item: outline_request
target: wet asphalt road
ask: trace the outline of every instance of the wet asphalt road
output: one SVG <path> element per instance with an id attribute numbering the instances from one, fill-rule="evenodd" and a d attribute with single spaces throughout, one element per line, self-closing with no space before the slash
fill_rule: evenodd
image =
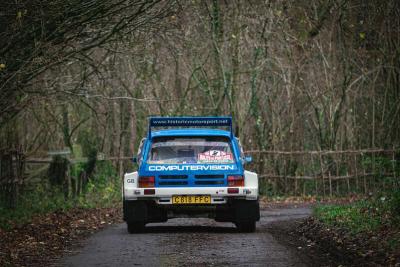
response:
<path id="1" fill-rule="evenodd" d="M 272 222 L 300 219 L 309 216 L 311 212 L 309 208 L 287 208 L 283 209 L 272 209 L 262 210 L 261 219 L 257 226 L 256 233 L 238 233 L 234 225 L 230 223 L 218 223 L 209 219 L 189 219 L 185 218 L 179 219 L 172 219 L 165 223 L 147 225 L 145 233 L 131 235 L 127 233 L 125 224 L 114 225 L 94 235 L 84 242 L 82 247 L 72 254 L 65 257 L 61 260 L 61 266 L 116 266 L 120 267 L 127 266 L 307 266 L 296 254 L 292 248 L 288 248 L 279 243 L 268 231 L 268 225 Z"/>

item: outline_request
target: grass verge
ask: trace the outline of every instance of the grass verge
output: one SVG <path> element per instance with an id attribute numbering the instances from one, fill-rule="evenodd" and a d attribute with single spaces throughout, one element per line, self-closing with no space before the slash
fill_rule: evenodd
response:
<path id="1" fill-rule="evenodd" d="M 361 200 L 350 204 L 332 205 L 326 205 L 316 206 L 314 209 L 314 214 L 317 219 L 329 226 L 334 226 L 345 229 L 353 233 L 359 233 L 372 231 L 376 231 L 382 228 L 389 228 L 398 226 L 400 222 L 400 192 L 394 192 L 383 196 Z"/>
<path id="2" fill-rule="evenodd" d="M 118 205 L 121 201 L 121 180 L 116 173 L 110 162 L 99 162 L 96 168 L 96 172 L 89 181 L 85 190 L 80 196 L 65 198 L 63 193 L 57 188 L 52 187 L 46 182 L 34 185 L 30 190 L 26 189 L 19 199 L 17 207 L 13 209 L 7 208 L 0 203 L 0 229 L 8 230 L 16 226 L 30 222 L 33 216 L 46 214 L 58 211 L 66 211 L 72 208 L 106 208 Z"/>
<path id="3" fill-rule="evenodd" d="M 314 208 L 314 217 L 306 221 L 302 226 L 300 231 L 302 235 L 313 242 L 328 254 L 335 256 L 339 263 L 348 266 L 398 266 L 400 263 L 400 191 L 393 191 L 382 195 L 354 202 L 349 204 L 319 205 Z"/>

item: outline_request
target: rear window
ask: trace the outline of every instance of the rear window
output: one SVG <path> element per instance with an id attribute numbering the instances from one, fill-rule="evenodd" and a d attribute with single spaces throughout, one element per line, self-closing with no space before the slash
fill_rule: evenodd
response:
<path id="1" fill-rule="evenodd" d="M 235 162 L 231 147 L 230 139 L 225 137 L 160 137 L 154 139 L 148 156 L 147 163 L 152 164 L 210 164 L 233 163 Z"/>

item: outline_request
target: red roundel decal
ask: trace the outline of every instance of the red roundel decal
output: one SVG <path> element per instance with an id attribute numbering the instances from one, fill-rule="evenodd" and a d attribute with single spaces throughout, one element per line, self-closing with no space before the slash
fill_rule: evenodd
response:
<path id="1" fill-rule="evenodd" d="M 207 162 L 211 163 L 216 162 L 214 163 L 232 162 L 233 160 L 233 155 L 224 151 L 216 150 L 210 150 L 203 153 L 199 153 L 198 156 L 198 161 L 201 162 Z"/>

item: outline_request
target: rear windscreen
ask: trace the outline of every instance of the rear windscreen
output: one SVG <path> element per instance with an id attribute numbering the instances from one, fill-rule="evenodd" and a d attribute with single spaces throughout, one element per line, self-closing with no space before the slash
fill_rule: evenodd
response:
<path id="1" fill-rule="evenodd" d="M 150 152 L 148 156 L 147 163 L 152 164 L 210 164 L 233 163 L 235 162 L 231 147 L 230 139 L 225 137 L 161 137 L 153 139 L 153 140 Z"/>

